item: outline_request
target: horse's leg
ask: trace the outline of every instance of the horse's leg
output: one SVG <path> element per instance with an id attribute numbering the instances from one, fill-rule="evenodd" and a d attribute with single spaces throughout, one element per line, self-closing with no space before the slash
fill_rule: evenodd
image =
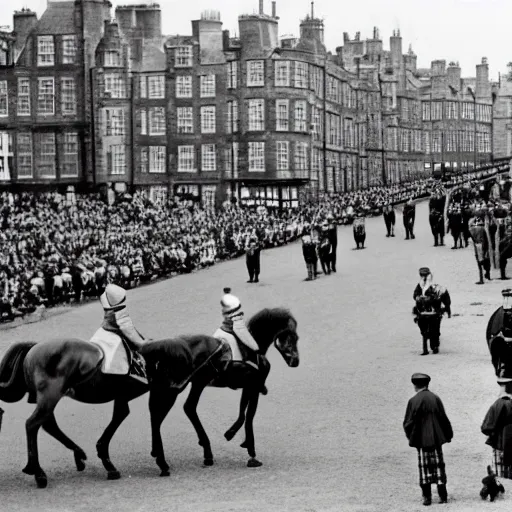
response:
<path id="1" fill-rule="evenodd" d="M 212 466 L 214 462 L 210 441 L 207 434 L 202 425 L 197 413 L 197 406 L 201 395 L 206 385 L 204 382 L 196 381 L 192 383 L 191 390 L 184 404 L 184 411 L 194 427 L 199 439 L 199 445 L 203 447 L 204 455 L 204 466 Z"/>
<path id="2" fill-rule="evenodd" d="M 114 402 L 113 415 L 111 421 L 98 441 L 96 445 L 97 455 L 101 460 L 105 469 L 107 470 L 108 476 L 107 475 L 108 480 L 115 480 L 120 478 L 120 473 L 113 464 L 110 459 L 109 452 L 109 444 L 113 436 L 118 428 L 130 413 L 128 402 L 129 400 L 117 398 Z"/>
<path id="3" fill-rule="evenodd" d="M 39 464 L 38 447 L 38 432 L 40 427 L 49 419 L 53 412 L 62 395 L 61 385 L 54 381 L 52 382 L 46 382 L 46 387 L 43 392 L 39 391 L 37 394 L 37 406 L 33 413 L 26 421 L 26 429 L 28 452 L 28 463 L 22 471 L 27 474 L 34 476 L 38 488 L 45 488 L 47 485 L 47 476 Z"/>
<path id="4" fill-rule="evenodd" d="M 233 438 L 243 425 L 245 421 L 245 412 L 248 406 L 250 397 L 250 393 L 244 388 L 241 395 L 239 411 L 239 416 L 231 427 L 224 434 L 225 438 L 229 441 L 233 439 Z"/>
<path id="5" fill-rule="evenodd" d="M 245 426 L 246 439 L 241 445 L 242 448 L 247 448 L 250 458 L 247 464 L 248 467 L 259 467 L 263 464 L 256 459 L 255 444 L 253 426 L 253 422 L 257 409 L 259 398 L 259 394 L 258 390 L 250 389 L 249 393 L 250 393 L 249 403 L 247 408 Z"/>
<path id="6" fill-rule="evenodd" d="M 152 447 L 151 454 L 156 460 L 157 464 L 161 470 L 160 476 L 170 476 L 170 468 L 165 459 L 160 428 L 163 421 L 174 404 L 178 395 L 177 391 L 171 389 L 164 392 L 160 389 L 153 388 L 150 392 L 149 405 L 151 419 L 152 441 Z"/>
<path id="7" fill-rule="evenodd" d="M 62 432 L 56 421 L 54 413 L 52 413 L 45 423 L 42 426 L 45 431 L 61 443 L 67 448 L 74 452 L 74 457 L 77 471 L 82 471 L 85 469 L 85 465 L 84 461 L 88 459 L 84 451 Z"/>

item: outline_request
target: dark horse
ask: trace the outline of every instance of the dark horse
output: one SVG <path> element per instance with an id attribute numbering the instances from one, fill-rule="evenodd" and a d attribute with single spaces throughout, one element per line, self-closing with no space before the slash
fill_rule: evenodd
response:
<path id="1" fill-rule="evenodd" d="M 501 307 L 492 314 L 489 320 L 486 331 L 486 339 L 491 356 L 491 360 L 497 376 L 501 377 L 510 375 L 512 368 L 512 345 L 510 341 L 506 341 L 504 337 L 512 338 L 512 311 Z"/>
<path id="2" fill-rule="evenodd" d="M 191 382 L 191 390 L 184 405 L 185 412 L 195 429 L 204 453 L 204 465 L 209 466 L 213 465 L 213 456 L 209 439 L 197 414 L 197 406 L 201 395 L 206 386 L 227 387 L 234 389 L 243 389 L 240 403 L 239 416 L 232 426 L 224 434 L 227 441 L 231 440 L 245 423 L 245 441 L 241 444 L 241 448 L 246 448 L 250 457 L 247 467 L 257 467 L 262 465 L 256 458 L 253 422 L 257 410 L 260 387 L 254 380 L 248 378 L 249 374 L 228 364 L 225 370 L 219 372 L 219 364 L 215 364 L 214 357 L 179 386 L 175 387 L 176 378 L 175 373 L 183 367 L 184 359 L 190 358 L 191 351 L 183 351 L 183 341 L 170 339 L 148 344 L 143 347 L 142 352 L 147 364 L 148 374 L 150 378 L 150 394 L 149 405 L 151 417 L 152 443 L 152 454 L 161 471 L 161 476 L 169 476 L 169 465 L 166 463 L 160 429 L 162 422 L 173 406 L 178 395 Z M 273 343 L 289 367 L 297 367 L 299 363 L 297 322 L 288 310 L 280 309 L 263 309 L 249 320 L 248 327 L 259 347 L 261 354 L 265 354 Z M 200 336 L 184 338 L 185 344 L 201 343 L 201 338 L 205 341 L 215 339 L 208 336 Z"/>
<path id="3" fill-rule="evenodd" d="M 108 479 L 119 479 L 120 474 L 111 461 L 109 454 L 109 444 L 117 429 L 130 413 L 128 402 L 150 390 L 149 386 L 128 376 L 105 374 L 100 370 L 104 354 L 94 344 L 73 338 L 38 343 L 25 341 L 11 346 L 0 363 L 0 400 L 9 403 L 18 402 L 29 392 L 28 402 L 38 404 L 26 423 L 28 462 L 23 471 L 34 476 L 38 487 L 47 487 L 47 477 L 39 462 L 37 440 L 38 432 L 40 427 L 74 453 L 76 467 L 78 471 L 84 470 L 87 457 L 83 450 L 64 434 L 57 425 L 54 410 L 61 398 L 67 396 L 84 403 L 98 404 L 115 401 L 112 420 L 96 444 L 97 454 L 108 473 Z M 296 322 L 290 314 L 283 310 L 264 310 L 251 319 L 251 331 L 265 352 L 273 341 L 292 367 L 298 365 Z M 172 347 L 174 339 L 147 343 L 146 350 L 153 364 L 148 364 L 148 380 L 153 383 L 150 407 L 153 403 L 152 418 L 159 418 L 155 411 L 161 401 L 168 405 L 167 395 L 171 397 L 173 404 L 177 394 L 174 390 L 166 392 L 155 389 L 155 382 L 161 382 L 165 371 L 164 364 L 182 363 L 171 358 L 172 348 L 162 351 L 159 347 Z M 243 383 L 247 386 L 242 395 L 241 418 L 248 403 L 248 397 L 252 399 L 247 415 L 254 414 L 258 396 L 254 397 L 254 392 L 249 383 Z M 198 386 L 194 385 L 186 404 L 192 403 Z M 154 354 L 161 354 L 163 364 L 155 365 Z M 206 369 L 194 376 L 194 380 L 207 373 Z M 249 427 L 252 434 L 252 419 Z M 248 434 L 249 446 L 252 440 Z M 226 378 L 226 385 L 230 384 Z"/>

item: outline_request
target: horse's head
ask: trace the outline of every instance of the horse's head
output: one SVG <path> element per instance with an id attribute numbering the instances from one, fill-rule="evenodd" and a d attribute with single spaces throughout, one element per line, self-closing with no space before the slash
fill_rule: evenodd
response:
<path id="1" fill-rule="evenodd" d="M 258 344 L 262 352 L 265 353 L 272 343 L 281 354 L 286 363 L 291 367 L 297 367 L 299 363 L 298 341 L 299 337 L 297 333 L 297 322 L 288 310 L 281 308 L 265 309 L 254 315 L 248 322 L 248 327 L 255 340 Z"/>

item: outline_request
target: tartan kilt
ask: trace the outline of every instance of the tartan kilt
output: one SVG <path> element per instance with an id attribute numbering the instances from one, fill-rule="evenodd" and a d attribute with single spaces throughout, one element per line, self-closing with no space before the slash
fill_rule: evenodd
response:
<path id="1" fill-rule="evenodd" d="M 419 479 L 419 485 L 440 484 L 446 484 L 447 480 L 443 455 L 441 446 L 436 448 L 428 449 L 418 448 L 418 455 Z"/>
<path id="2" fill-rule="evenodd" d="M 493 449 L 493 462 L 492 464 L 495 474 L 499 477 L 507 479 L 512 479 L 512 466 L 503 464 L 503 457 L 504 453 L 503 450 Z"/>

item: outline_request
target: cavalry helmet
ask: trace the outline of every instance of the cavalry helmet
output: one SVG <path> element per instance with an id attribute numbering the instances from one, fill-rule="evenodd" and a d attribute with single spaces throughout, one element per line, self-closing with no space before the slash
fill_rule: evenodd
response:
<path id="1" fill-rule="evenodd" d="M 119 306 L 123 304 L 126 300 L 126 291 L 121 287 L 117 285 L 113 284 L 108 284 L 104 292 L 100 297 L 100 301 L 104 309 L 105 310 L 109 310 Z"/>

